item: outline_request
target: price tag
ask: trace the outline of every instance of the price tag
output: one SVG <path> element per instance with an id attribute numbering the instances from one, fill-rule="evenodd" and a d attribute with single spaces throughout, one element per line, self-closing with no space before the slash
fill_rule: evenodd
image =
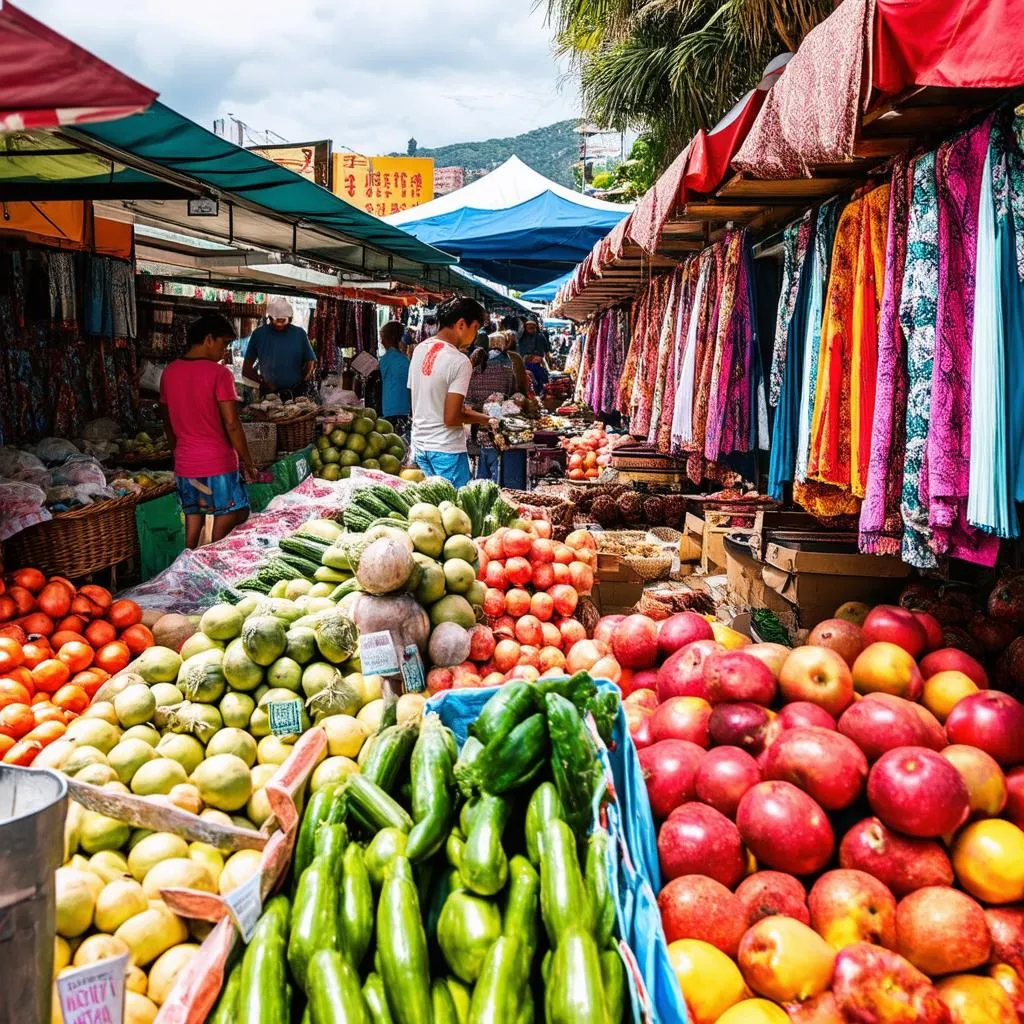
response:
<path id="1" fill-rule="evenodd" d="M 393 639 L 389 630 L 359 635 L 359 654 L 361 665 L 361 670 L 364 675 L 377 675 L 386 676 L 398 674 L 400 670 L 399 662 Z"/>
<path id="2" fill-rule="evenodd" d="M 418 647 L 414 643 L 405 647 L 403 659 L 402 672 L 405 693 L 422 693 L 426 688 L 424 668 Z"/>
<path id="3" fill-rule="evenodd" d="M 303 705 L 300 699 L 272 702 L 267 705 L 270 729 L 272 734 L 276 736 L 298 734 L 302 732 L 302 713 Z"/>
<path id="4" fill-rule="evenodd" d="M 250 941 L 263 909 L 261 891 L 261 877 L 259 871 L 244 883 L 228 893 L 224 898 L 225 905 L 245 943 Z"/>
<path id="5" fill-rule="evenodd" d="M 108 959 L 62 974 L 57 980 L 57 987 L 64 1024 L 94 1024 L 99 1021 L 108 1024 L 121 1024 L 124 1018 L 125 975 L 130 954 L 126 954 Z"/>
<path id="6" fill-rule="evenodd" d="M 305 457 L 298 457 L 295 463 L 297 477 L 300 482 L 308 476 L 310 471 L 308 463 Z"/>

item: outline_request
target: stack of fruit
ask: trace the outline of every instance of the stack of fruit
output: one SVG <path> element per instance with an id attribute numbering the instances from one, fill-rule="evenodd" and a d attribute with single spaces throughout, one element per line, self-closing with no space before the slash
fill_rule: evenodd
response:
<path id="1" fill-rule="evenodd" d="M 311 799 L 300 828 L 293 865 L 293 900 L 278 895 L 268 904 L 241 961 L 229 977 L 212 1020 L 244 1019 L 248 1008 L 259 1006 L 262 1020 L 283 1021 L 304 1015 L 313 1024 L 347 1021 L 529 1021 L 540 1017 L 539 1002 L 551 1024 L 606 1024 L 624 1019 L 625 971 L 613 937 L 615 911 L 606 864 L 608 834 L 598 826 L 588 837 L 594 797 L 605 781 L 581 713 L 590 710 L 605 723 L 605 710 L 589 676 L 536 683 L 521 681 L 503 688 L 483 707 L 460 754 L 453 735 L 434 714 L 424 720 L 418 736 L 395 726 L 377 736 L 359 774 Z"/>
<path id="2" fill-rule="evenodd" d="M 695 1024 L 758 1021 L 912 1020 L 925 1022 L 970 1021 L 984 1004 L 987 1020 L 1012 1023 L 1024 1005 L 1024 812 L 1024 705 L 990 687 L 984 668 L 964 652 L 944 647 L 936 620 L 897 607 L 878 606 L 859 625 L 841 617 L 818 624 L 802 648 L 761 643 L 727 651 L 700 615 L 673 616 L 656 631 L 625 619 L 637 635 L 646 635 L 648 665 L 629 678 L 625 702 L 648 785 L 665 885 L 658 898 L 671 957 Z"/>
<path id="3" fill-rule="evenodd" d="M 155 642 L 152 632 L 142 623 L 143 611 L 130 600 L 114 601 L 108 590 L 91 584 L 76 588 L 62 576 L 48 579 L 36 569 L 20 569 L 9 575 L 6 584 L 0 581 L 0 753 L 5 764 L 31 766 L 42 749 L 63 736 L 69 723 L 86 709 L 99 687 Z"/>
<path id="4" fill-rule="evenodd" d="M 315 476 L 331 481 L 348 478 L 353 467 L 379 470 L 394 475 L 399 475 L 408 448 L 388 420 L 377 417 L 375 409 L 366 408 L 352 418 L 351 423 L 336 427 L 318 438 L 311 457 Z"/>
<path id="5" fill-rule="evenodd" d="M 567 478 L 576 481 L 597 479 L 604 468 L 610 464 L 613 445 L 613 435 L 608 434 L 603 424 L 597 423 L 577 437 L 566 438 L 560 444 L 568 452 L 567 469 Z"/>

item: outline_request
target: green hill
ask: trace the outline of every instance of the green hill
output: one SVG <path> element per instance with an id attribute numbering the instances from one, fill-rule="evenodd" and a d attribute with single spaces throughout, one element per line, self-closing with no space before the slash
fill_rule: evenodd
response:
<path id="1" fill-rule="evenodd" d="M 488 172 L 514 155 L 543 175 L 565 186 L 573 187 L 572 165 L 579 160 L 579 141 L 573 130 L 578 121 L 572 119 L 563 121 L 516 136 L 455 144 L 434 148 L 418 147 L 415 155 L 434 158 L 436 167 L 462 166 L 468 171 Z"/>

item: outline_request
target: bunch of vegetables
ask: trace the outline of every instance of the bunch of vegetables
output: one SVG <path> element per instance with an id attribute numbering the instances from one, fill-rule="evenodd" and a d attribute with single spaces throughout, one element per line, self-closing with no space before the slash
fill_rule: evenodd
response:
<path id="1" fill-rule="evenodd" d="M 622 1020 L 626 976 L 612 936 L 615 915 L 606 866 L 608 834 L 598 827 L 588 836 L 594 797 L 604 781 L 580 710 L 609 713 L 589 676 L 504 686 L 484 707 L 461 751 L 437 715 L 427 715 L 419 730 L 393 725 L 374 738 L 360 773 L 319 791 L 308 804 L 297 839 L 290 896 L 278 895 L 266 906 L 255 935 L 229 976 L 211 1021 L 288 1020 L 304 1011 L 311 1024 L 347 1021 L 379 1024 L 532 1021 L 543 1015 L 553 1024 L 607 1024 Z"/>
<path id="2" fill-rule="evenodd" d="M 114 674 L 125 668 L 131 659 L 154 645 L 154 635 L 142 621 L 144 612 L 131 600 L 117 600 L 104 588 L 90 584 L 77 589 L 61 576 L 48 579 L 37 569 L 19 569 L 0 582 L 0 687 L 0 755 L 7 764 L 30 766 L 43 748 L 64 735 L 67 725 L 86 709 L 97 690 Z"/>
<path id="3" fill-rule="evenodd" d="M 408 447 L 387 419 L 378 418 L 374 409 L 366 408 L 355 414 L 349 422 L 342 426 L 337 426 L 317 439 L 311 457 L 315 476 L 331 481 L 349 478 L 353 466 L 379 470 L 394 475 L 399 475 Z"/>

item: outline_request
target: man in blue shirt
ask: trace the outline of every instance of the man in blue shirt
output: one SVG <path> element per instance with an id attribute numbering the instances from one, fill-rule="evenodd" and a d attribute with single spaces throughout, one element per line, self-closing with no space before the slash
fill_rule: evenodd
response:
<path id="1" fill-rule="evenodd" d="M 285 401 L 305 392 L 305 383 L 312 375 L 316 365 L 316 356 L 305 330 L 291 323 L 294 313 L 292 307 L 285 299 L 275 297 L 267 306 L 268 323 L 256 329 L 250 337 L 243 365 L 243 376 L 259 383 L 261 394 L 276 393 Z"/>
<path id="2" fill-rule="evenodd" d="M 389 321 L 380 329 L 380 340 L 385 350 L 379 361 L 379 370 L 381 377 L 381 409 L 383 417 L 391 422 L 396 432 L 403 437 L 407 436 L 408 419 L 411 411 L 408 383 L 409 367 L 409 358 L 401 352 L 399 346 L 403 336 L 403 325 L 397 321 Z"/>

